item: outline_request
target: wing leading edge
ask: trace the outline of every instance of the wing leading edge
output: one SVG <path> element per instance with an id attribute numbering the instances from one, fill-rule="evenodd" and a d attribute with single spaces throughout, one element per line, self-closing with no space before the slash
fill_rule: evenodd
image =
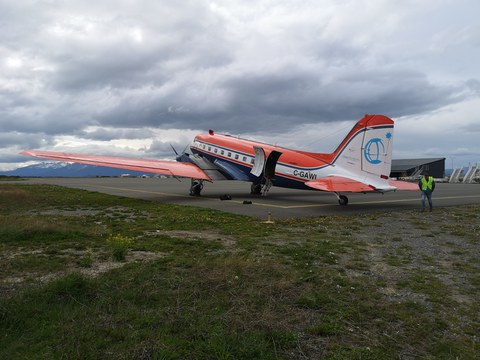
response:
<path id="1" fill-rule="evenodd" d="M 19 153 L 23 155 L 68 162 L 80 163 L 90 165 L 102 166 L 129 170 L 184 177 L 211 181 L 211 179 L 206 173 L 193 163 L 180 162 L 161 160 L 156 160 L 136 159 L 119 157 L 103 156 L 89 155 L 66 153 L 26 150 Z"/>

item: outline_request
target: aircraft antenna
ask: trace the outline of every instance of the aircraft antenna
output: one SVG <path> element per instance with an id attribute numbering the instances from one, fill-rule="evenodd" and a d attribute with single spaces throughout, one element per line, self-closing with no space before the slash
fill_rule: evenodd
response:
<path id="1" fill-rule="evenodd" d="M 316 139 L 310 143 L 308 143 L 304 146 L 306 147 L 310 147 L 308 146 L 312 145 L 320 140 L 322 140 L 330 137 L 338 133 L 343 132 L 347 129 L 352 127 L 351 126 L 353 125 L 349 124 L 339 129 L 338 130 Z"/>

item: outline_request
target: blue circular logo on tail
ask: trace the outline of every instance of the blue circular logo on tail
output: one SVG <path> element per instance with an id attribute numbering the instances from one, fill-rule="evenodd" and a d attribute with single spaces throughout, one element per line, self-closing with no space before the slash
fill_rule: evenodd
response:
<path id="1" fill-rule="evenodd" d="M 382 163 L 381 159 L 380 161 L 381 154 L 383 154 L 385 150 L 385 146 L 380 138 L 373 138 L 367 143 L 364 149 L 364 156 L 367 161 L 372 164 L 376 165 Z"/>

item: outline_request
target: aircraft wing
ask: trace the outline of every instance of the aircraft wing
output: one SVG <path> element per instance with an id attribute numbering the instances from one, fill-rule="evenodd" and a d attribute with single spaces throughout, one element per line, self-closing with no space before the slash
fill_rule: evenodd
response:
<path id="1" fill-rule="evenodd" d="M 92 165 L 119 168 L 129 170 L 168 175 L 200 179 L 211 181 L 212 179 L 202 170 L 197 166 L 192 163 L 161 160 L 154 160 L 138 159 L 106 156 L 86 155 L 78 154 L 53 152 L 30 150 L 26 150 L 19 153 L 23 155 L 50 159 L 67 162 L 71 162 Z"/>
<path id="2" fill-rule="evenodd" d="M 375 190 L 375 187 L 356 180 L 344 177 L 338 176 L 329 176 L 324 178 L 314 180 L 306 182 L 305 185 L 318 190 L 333 192 L 360 192 L 371 191 Z"/>

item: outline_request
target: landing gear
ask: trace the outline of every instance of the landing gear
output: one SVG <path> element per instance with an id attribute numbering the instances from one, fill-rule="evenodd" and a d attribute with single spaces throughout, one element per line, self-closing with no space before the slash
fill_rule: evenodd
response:
<path id="1" fill-rule="evenodd" d="M 204 185 L 203 184 L 204 180 L 198 179 L 193 179 L 191 180 L 190 195 L 193 196 L 200 196 L 202 190 Z"/>
<path id="2" fill-rule="evenodd" d="M 271 179 L 269 178 L 265 178 L 265 183 L 262 188 L 262 196 L 266 196 L 268 192 L 272 186 L 273 184 Z"/>
<path id="3" fill-rule="evenodd" d="M 269 190 L 272 186 L 273 184 L 271 179 L 267 178 L 263 178 L 262 182 L 260 183 L 252 183 L 251 188 L 251 194 L 254 195 L 259 195 L 266 196 Z"/>
<path id="4" fill-rule="evenodd" d="M 251 194 L 254 195 L 260 195 L 262 192 L 262 184 L 260 183 L 252 183 L 251 188 Z"/>
<path id="5" fill-rule="evenodd" d="M 335 192 L 335 194 L 337 198 L 340 205 L 347 205 L 348 203 L 348 197 L 344 195 L 338 194 L 340 193 Z"/>
<path id="6" fill-rule="evenodd" d="M 347 205 L 348 203 L 348 197 L 344 195 L 340 195 L 339 200 L 339 204 L 342 205 Z"/>
<path id="7" fill-rule="evenodd" d="M 266 157 L 265 150 L 261 147 L 254 146 L 255 156 L 254 163 L 254 167 L 251 169 L 250 173 L 258 178 L 251 186 L 251 194 L 255 195 L 259 195 L 266 196 L 269 190 L 273 184 L 272 180 L 275 176 L 275 169 L 279 158 L 283 153 L 275 150 L 274 150 L 269 153 L 268 158 Z"/>

